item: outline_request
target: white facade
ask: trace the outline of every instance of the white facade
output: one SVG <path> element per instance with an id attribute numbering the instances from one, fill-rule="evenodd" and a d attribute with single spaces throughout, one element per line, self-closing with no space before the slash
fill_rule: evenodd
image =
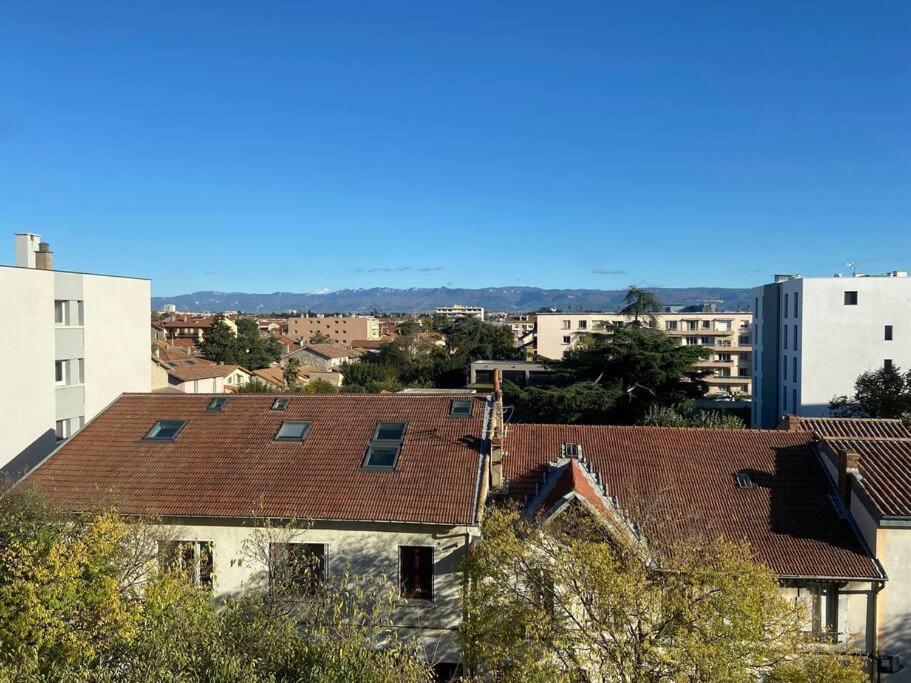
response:
<path id="1" fill-rule="evenodd" d="M 911 369 L 911 280 L 900 271 L 885 276 L 819 277 L 811 278 L 780 276 L 777 282 L 754 289 L 754 308 L 756 312 L 753 376 L 754 393 L 752 422 L 754 427 L 774 427 L 785 413 L 811 417 L 829 415 L 828 404 L 834 397 L 853 394 L 855 380 L 863 373 L 880 369 L 891 363 L 905 370 Z"/>
<path id="2" fill-rule="evenodd" d="M 150 284 L 149 280 L 37 269 L 30 245 L 38 241 L 37 235 L 17 235 L 17 257 L 23 265 L 14 267 L 0 266 L 0 308 L 5 326 L 0 337 L 0 355 L 8 366 L 0 386 L 0 414 L 3 418 L 0 434 L 0 469 L 10 473 L 21 472 L 48 454 L 61 439 L 69 437 L 121 393 L 150 391 L 149 336 Z"/>
<path id="3" fill-rule="evenodd" d="M 707 311 L 690 313 L 654 313 L 657 329 L 679 339 L 682 345 L 697 345 L 711 347 L 712 357 L 696 365 L 712 372 L 705 379 L 711 394 L 752 394 L 752 314 L 748 312 L 724 312 Z M 623 314 L 602 312 L 581 312 L 577 313 L 537 313 L 537 352 L 540 357 L 559 359 L 578 342 L 581 335 L 606 329 L 616 324 L 630 323 L 629 317 Z"/>
<path id="4" fill-rule="evenodd" d="M 450 318 L 469 317 L 474 317 L 485 320 L 485 309 L 482 307 L 457 305 L 445 307 L 439 307 L 435 309 L 435 315 L 438 315 Z"/>

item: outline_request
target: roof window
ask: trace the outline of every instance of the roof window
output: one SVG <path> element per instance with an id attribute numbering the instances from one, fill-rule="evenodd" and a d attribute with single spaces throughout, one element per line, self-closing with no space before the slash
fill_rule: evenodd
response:
<path id="1" fill-rule="evenodd" d="M 143 440 L 158 441 L 173 441 L 187 424 L 187 420 L 179 420 L 168 419 L 157 421 L 145 436 Z"/>
<path id="2" fill-rule="evenodd" d="M 286 410 L 289 404 L 290 400 L 289 398 L 276 398 L 271 406 L 271 410 Z"/>
<path id="3" fill-rule="evenodd" d="M 581 444 L 575 443 L 563 443 L 561 448 L 563 457 L 570 458 L 580 458 L 582 455 L 582 448 Z"/>
<path id="4" fill-rule="evenodd" d="M 471 416 L 472 412 L 473 401 L 470 399 L 454 399 L 451 401 L 450 416 L 459 417 L 467 417 Z"/>
<path id="5" fill-rule="evenodd" d="M 372 440 L 369 442 L 364 460 L 363 467 L 368 469 L 385 470 L 394 470 L 403 444 L 406 423 L 399 422 L 397 423 L 377 423 Z"/>
<path id="6" fill-rule="evenodd" d="M 305 421 L 284 421 L 278 431 L 275 437 L 275 441 L 303 441 L 308 433 L 310 427 L 310 423 Z"/>
<path id="7" fill-rule="evenodd" d="M 212 399 L 207 408 L 208 411 L 217 412 L 221 412 L 228 399 L 227 397 L 216 397 Z"/>
<path id="8" fill-rule="evenodd" d="M 749 472 L 746 470 L 739 470 L 735 475 L 736 484 L 738 488 L 743 489 L 749 489 L 753 487 L 753 483 L 750 476 Z"/>

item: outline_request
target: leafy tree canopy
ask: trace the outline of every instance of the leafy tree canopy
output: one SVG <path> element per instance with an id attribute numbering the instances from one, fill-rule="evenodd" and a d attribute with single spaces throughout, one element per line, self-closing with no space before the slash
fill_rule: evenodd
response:
<path id="1" fill-rule="evenodd" d="M 630 319 L 634 327 L 647 326 L 654 326 L 656 321 L 655 314 L 662 310 L 662 305 L 657 295 L 648 290 L 630 286 L 624 298 L 620 312 Z"/>
<path id="2" fill-rule="evenodd" d="M 853 397 L 842 396 L 833 398 L 829 407 L 838 415 L 877 418 L 904 418 L 911 417 L 911 371 L 903 373 L 899 367 L 894 366 L 860 374 L 855 383 Z"/>
<path id="3" fill-rule="evenodd" d="M 227 364 L 236 364 L 252 370 L 268 367 L 281 358 L 281 344 L 272 337 L 263 338 L 260 334 L 256 322 L 245 317 L 237 320 L 237 335 L 235 336 L 221 313 L 214 317 L 212 328 L 206 332 L 200 348 L 205 358 Z"/>

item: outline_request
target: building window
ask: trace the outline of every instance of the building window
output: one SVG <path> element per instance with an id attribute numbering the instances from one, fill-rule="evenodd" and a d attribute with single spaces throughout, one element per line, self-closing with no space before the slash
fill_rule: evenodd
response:
<path id="1" fill-rule="evenodd" d="M 60 325 L 67 325 L 66 316 L 66 301 L 60 300 L 55 300 L 54 303 L 55 324 Z"/>
<path id="2" fill-rule="evenodd" d="M 750 368 L 744 367 L 739 367 L 738 370 L 738 376 L 744 377 L 748 377 L 751 376 Z"/>
<path id="3" fill-rule="evenodd" d="M 720 368 L 715 370 L 715 376 L 720 377 L 731 377 L 731 368 Z"/>
<path id="4" fill-rule="evenodd" d="M 66 384 L 66 361 L 55 361 L 55 384 L 60 385 Z"/>
<path id="5" fill-rule="evenodd" d="M 470 417 L 472 413 L 473 401 L 470 399 L 453 399 L 450 408 L 450 416 L 457 417 Z"/>
<path id="6" fill-rule="evenodd" d="M 786 356 L 782 357 L 783 378 L 784 382 L 788 380 L 788 360 Z"/>
<path id="7" fill-rule="evenodd" d="M 792 359 L 792 381 L 797 382 L 798 378 L 798 359 L 795 355 Z"/>
<path id="8" fill-rule="evenodd" d="M 704 345 L 710 346 L 714 344 L 714 338 L 712 337 L 702 337 L 700 342 Z"/>
<path id="9" fill-rule="evenodd" d="M 893 368 L 893 361 L 890 359 L 885 359 L 884 362 L 884 369 L 887 370 L 892 370 Z"/>
<path id="10" fill-rule="evenodd" d="M 581 330 L 586 330 L 588 324 L 586 320 L 579 320 L 578 323 L 578 329 Z"/>
<path id="11" fill-rule="evenodd" d="M 792 392 L 792 411 L 796 414 L 798 413 L 797 402 L 797 389 L 793 387 Z"/>
<path id="12" fill-rule="evenodd" d="M 403 598 L 433 601 L 433 548 L 424 546 L 400 546 L 400 593 Z"/>
<path id="13" fill-rule="evenodd" d="M 784 313 L 783 317 L 788 317 L 789 305 L 788 307 L 789 299 L 789 295 L 788 293 L 784 293 L 784 302 L 783 307 Z"/>
<path id="14" fill-rule="evenodd" d="M 689 345 L 697 345 L 698 343 L 698 338 L 693 336 L 688 336 L 690 337 L 686 337 L 686 344 Z"/>
<path id="15" fill-rule="evenodd" d="M 563 330 L 567 330 L 571 329 L 571 320 L 563 320 L 562 323 L 562 328 Z"/>
<path id="16" fill-rule="evenodd" d="M 277 441 L 303 441 L 309 431 L 310 423 L 303 421 L 284 421 L 280 427 L 274 438 Z"/>
<path id="17" fill-rule="evenodd" d="M 569 336 L 563 336 L 562 339 L 562 344 L 567 345 L 571 343 L 571 337 Z"/>
<path id="18" fill-rule="evenodd" d="M 795 323 L 792 330 L 792 349 L 797 352 L 798 349 L 798 327 Z"/>
<path id="19" fill-rule="evenodd" d="M 893 341 L 893 325 L 886 325 L 884 329 L 884 339 L 887 341 Z"/>
<path id="20" fill-rule="evenodd" d="M 844 291 L 844 305 L 858 305 L 858 291 Z"/>
<path id="21" fill-rule="evenodd" d="M 69 420 L 57 420 L 55 424 L 55 428 L 56 440 L 60 441 L 69 437 Z"/>
<path id="22" fill-rule="evenodd" d="M 750 336 L 746 335 L 741 335 L 738 339 L 738 343 L 741 345 L 749 345 L 750 343 Z"/>
<path id="23" fill-rule="evenodd" d="M 730 353 L 720 353 L 716 355 L 716 360 L 722 362 L 731 362 L 732 358 Z"/>
<path id="24" fill-rule="evenodd" d="M 143 440 L 156 441 L 173 441 L 187 424 L 187 420 L 180 420 L 166 419 L 157 421 L 145 436 Z"/>
<path id="25" fill-rule="evenodd" d="M 326 544 L 308 543 L 270 543 L 269 549 L 270 565 L 270 582 L 273 587 L 309 595 L 316 594 L 325 580 L 327 569 L 327 548 Z"/>
<path id="26" fill-rule="evenodd" d="M 799 294 L 795 291 L 793 301 L 793 317 L 795 318 L 799 317 L 799 306 L 798 302 Z"/>
<path id="27" fill-rule="evenodd" d="M 702 320 L 701 325 L 702 329 L 712 329 L 712 322 L 709 320 Z M 718 329 L 724 329 L 720 327 L 719 327 Z"/>
<path id="28" fill-rule="evenodd" d="M 782 328 L 783 337 L 782 338 L 782 348 L 787 349 L 788 345 L 788 325 L 783 325 Z"/>
<path id="29" fill-rule="evenodd" d="M 787 414 L 787 387 L 782 386 L 782 410 L 784 414 Z"/>
<path id="30" fill-rule="evenodd" d="M 690 331 L 694 331 L 698 330 L 699 321 L 697 320 L 689 320 L 691 321 L 687 321 L 687 329 Z"/>
<path id="31" fill-rule="evenodd" d="M 270 409 L 280 411 L 286 410 L 288 405 L 289 405 L 290 399 L 286 398 L 276 398 L 273 403 Z"/>
<path id="32" fill-rule="evenodd" d="M 677 321 L 673 321 L 669 320 L 670 321 L 665 321 L 665 329 L 669 331 L 675 331 L 678 329 L 678 325 Z"/>
<path id="33" fill-rule="evenodd" d="M 185 576 L 192 585 L 212 589 L 213 564 L 212 543 L 208 541 L 158 541 L 158 559 L 160 571 L 172 572 Z"/>

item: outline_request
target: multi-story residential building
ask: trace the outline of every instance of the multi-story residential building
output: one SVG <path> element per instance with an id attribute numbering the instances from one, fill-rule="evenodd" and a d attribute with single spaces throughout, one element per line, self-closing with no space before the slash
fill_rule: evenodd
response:
<path id="1" fill-rule="evenodd" d="M 754 427 L 774 427 L 783 415 L 825 416 L 830 414 L 829 403 L 835 396 L 852 395 L 855 381 L 860 374 L 890 366 L 911 369 L 911 278 L 902 270 L 878 276 L 826 277 L 775 276 L 775 282 L 754 289 L 754 345 L 752 423 Z"/>
<path id="2" fill-rule="evenodd" d="M 606 531 L 637 534 L 661 521 L 664 543 L 685 540 L 694 530 L 749 542 L 754 556 L 780 578 L 786 596 L 807 603 L 806 630 L 831 646 L 865 657 L 876 657 L 875 601 L 887 578 L 833 498 L 835 491 L 814 451 L 814 435 L 808 432 L 655 428 L 634 426 L 512 425 L 506 431 L 502 401 L 475 394 L 299 395 L 202 396 L 171 394 L 124 395 L 26 477 L 63 510 L 80 511 L 114 503 L 122 514 L 151 516 L 166 541 L 158 546 L 165 555 L 179 539 L 194 567 L 190 579 L 221 599 L 269 578 L 265 567 L 288 556 L 288 545 L 316 561 L 321 579 L 342 575 L 388 577 L 405 601 L 394 616 L 402 634 L 416 638 L 446 666 L 441 674 L 458 669 L 463 582 L 458 565 L 481 535 L 480 523 L 487 505 L 507 504 L 534 523 L 574 508 L 604 521 Z M 244 548 L 258 539 L 270 556 L 251 558 Z M 649 515 L 646 528 L 637 514 Z"/>
<path id="3" fill-rule="evenodd" d="M 160 324 L 166 329 L 167 339 L 191 339 L 198 342 L 203 342 L 206 333 L 212 328 L 216 316 L 208 314 L 175 314 Z M 228 326 L 233 334 L 237 336 L 237 326 L 232 317 L 224 316 L 223 323 Z"/>
<path id="4" fill-rule="evenodd" d="M 451 318 L 470 317 L 474 317 L 485 320 L 485 309 L 482 307 L 472 306 L 468 306 L 456 304 L 448 307 L 437 307 L 435 310 L 435 315 Z"/>
<path id="5" fill-rule="evenodd" d="M 53 270 L 51 249 L 36 234 L 16 234 L 16 266 L 0 266 L 0 308 L 7 323 L 0 338 L 0 356 L 7 361 L 4 380 L 0 383 L 0 467 L 9 472 L 22 471 L 50 453 L 61 440 L 68 438 L 123 391 L 149 391 L 149 319 L 151 298 L 150 281 L 145 279 Z"/>
<path id="6" fill-rule="evenodd" d="M 336 315 L 330 316 L 318 315 L 306 316 L 288 318 L 288 336 L 299 341 L 308 342 L 314 335 L 321 334 L 338 343 L 348 344 L 356 340 L 380 339 L 380 326 L 377 318 L 370 316 L 350 316 Z"/>
<path id="7" fill-rule="evenodd" d="M 657 329 L 679 339 L 682 345 L 698 345 L 711 348 L 712 356 L 697 365 L 711 372 L 705 379 L 711 394 L 751 394 L 752 356 L 752 314 L 748 312 L 728 312 L 705 311 L 701 312 L 664 312 L 654 314 Z M 537 355 L 547 358 L 560 359 L 566 351 L 575 345 L 582 334 L 608 330 L 613 326 L 631 322 L 625 314 L 598 312 L 572 312 L 568 313 L 537 313 Z"/>

